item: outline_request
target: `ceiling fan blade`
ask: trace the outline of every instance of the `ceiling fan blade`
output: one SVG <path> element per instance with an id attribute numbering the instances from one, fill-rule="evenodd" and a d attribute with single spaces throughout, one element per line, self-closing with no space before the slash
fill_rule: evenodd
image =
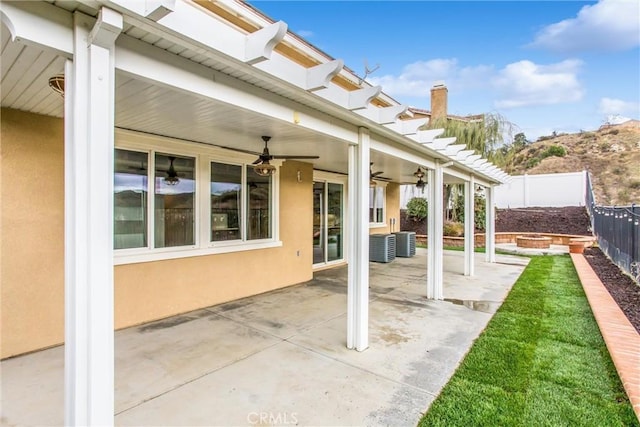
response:
<path id="1" fill-rule="evenodd" d="M 272 155 L 271 158 L 276 159 L 319 159 L 319 156 L 315 156 L 297 155 Z"/>
<path id="2" fill-rule="evenodd" d="M 382 171 L 379 171 L 371 173 L 372 178 L 373 177 L 378 177 L 376 176 L 383 174 L 381 173 L 385 173 Z"/>
<path id="3" fill-rule="evenodd" d="M 264 161 L 260 158 L 257 159 L 253 162 L 252 163 L 253 165 L 257 165 L 263 162 Z"/>

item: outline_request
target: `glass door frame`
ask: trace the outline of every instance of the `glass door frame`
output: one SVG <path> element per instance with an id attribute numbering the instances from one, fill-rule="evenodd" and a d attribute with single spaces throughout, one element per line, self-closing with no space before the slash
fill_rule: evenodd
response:
<path id="1" fill-rule="evenodd" d="M 322 234 L 320 239 L 324 245 L 323 252 L 323 261 L 318 263 L 314 263 L 312 258 L 313 269 L 339 264 L 344 264 L 347 260 L 347 250 L 348 246 L 347 235 L 347 227 L 348 223 L 347 212 L 347 185 L 348 179 L 346 175 L 314 170 L 313 177 L 313 183 L 320 183 L 324 184 L 324 192 L 321 205 L 323 211 L 321 214 L 320 223 Z M 337 184 L 342 186 L 341 233 L 342 247 L 341 258 L 329 261 L 328 258 L 328 198 L 329 184 Z M 315 191 L 313 202 L 315 206 Z"/>

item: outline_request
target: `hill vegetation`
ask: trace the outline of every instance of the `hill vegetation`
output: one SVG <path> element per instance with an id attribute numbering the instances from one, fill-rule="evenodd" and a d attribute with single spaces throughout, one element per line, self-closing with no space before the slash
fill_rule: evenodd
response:
<path id="1" fill-rule="evenodd" d="M 500 153 L 495 158 L 502 168 L 511 175 L 575 172 L 585 170 L 590 172 L 597 202 L 602 205 L 627 205 L 633 203 L 640 203 L 640 123 L 636 120 L 617 125 L 606 125 L 595 131 L 583 131 L 572 134 L 556 134 L 540 137 L 536 142 L 529 142 L 523 134 L 516 134 L 513 143 L 499 148 Z"/>

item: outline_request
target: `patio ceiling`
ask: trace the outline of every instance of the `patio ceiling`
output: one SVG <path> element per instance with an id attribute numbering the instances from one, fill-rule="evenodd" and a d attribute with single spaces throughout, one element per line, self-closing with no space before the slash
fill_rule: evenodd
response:
<path id="1" fill-rule="evenodd" d="M 214 145 L 258 152 L 262 150 L 262 135 L 272 136 L 269 147 L 272 154 L 318 155 L 319 159 L 311 161 L 316 169 L 346 174 L 348 170 L 347 145 L 328 136 L 315 133 L 292 122 L 276 121 L 252 111 L 242 109 L 209 99 L 158 85 L 132 77 L 122 72 L 116 72 L 116 97 L 115 126 L 120 128 Z M 2 60 L 2 79 L 0 89 L 2 96 L 2 107 L 11 108 L 61 118 L 64 113 L 63 98 L 48 86 L 49 77 L 63 73 L 65 58 L 33 46 L 11 41 L 8 29 L 2 24 L 1 38 Z M 374 171 L 383 171 L 382 176 L 396 182 L 409 183 L 415 182 L 413 174 L 419 165 L 371 150 L 371 157 Z M 459 179 L 445 174 L 445 182 L 463 182 Z M 145 34 L 134 34 L 144 40 Z"/>

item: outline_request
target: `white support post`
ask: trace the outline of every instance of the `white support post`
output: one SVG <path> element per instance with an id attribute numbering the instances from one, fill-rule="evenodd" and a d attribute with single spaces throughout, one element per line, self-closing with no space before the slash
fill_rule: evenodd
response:
<path id="1" fill-rule="evenodd" d="M 350 239 L 348 269 L 347 348 L 364 351 L 368 346 L 369 278 L 369 214 L 369 184 L 370 138 L 368 129 L 359 128 L 358 145 L 349 145 L 348 200 L 350 225 L 349 229 Z"/>
<path id="2" fill-rule="evenodd" d="M 428 240 L 428 260 L 427 283 L 427 298 L 432 299 L 443 299 L 443 195 L 443 169 L 439 162 L 436 162 L 434 169 L 428 169 L 429 196 L 428 201 L 428 228 L 427 232 Z"/>
<path id="3" fill-rule="evenodd" d="M 475 178 L 472 174 L 469 181 L 464 183 L 465 201 L 465 228 L 464 253 L 465 257 L 464 274 L 466 276 L 473 276 L 475 264 L 474 261 L 475 239 L 475 205 Z"/>
<path id="4" fill-rule="evenodd" d="M 495 210 L 494 206 L 495 202 L 495 187 L 491 185 L 485 188 L 486 198 L 486 214 L 485 237 L 485 247 L 486 253 L 485 252 L 486 262 L 493 263 L 495 262 Z"/>
<path id="5" fill-rule="evenodd" d="M 74 13 L 74 59 L 65 66 L 65 317 L 65 425 L 112 425 L 114 418 L 113 225 L 114 92 L 115 84 L 114 52 L 115 40 L 122 29 L 122 15 L 110 9 L 102 8 L 97 21 L 78 12 Z"/>

